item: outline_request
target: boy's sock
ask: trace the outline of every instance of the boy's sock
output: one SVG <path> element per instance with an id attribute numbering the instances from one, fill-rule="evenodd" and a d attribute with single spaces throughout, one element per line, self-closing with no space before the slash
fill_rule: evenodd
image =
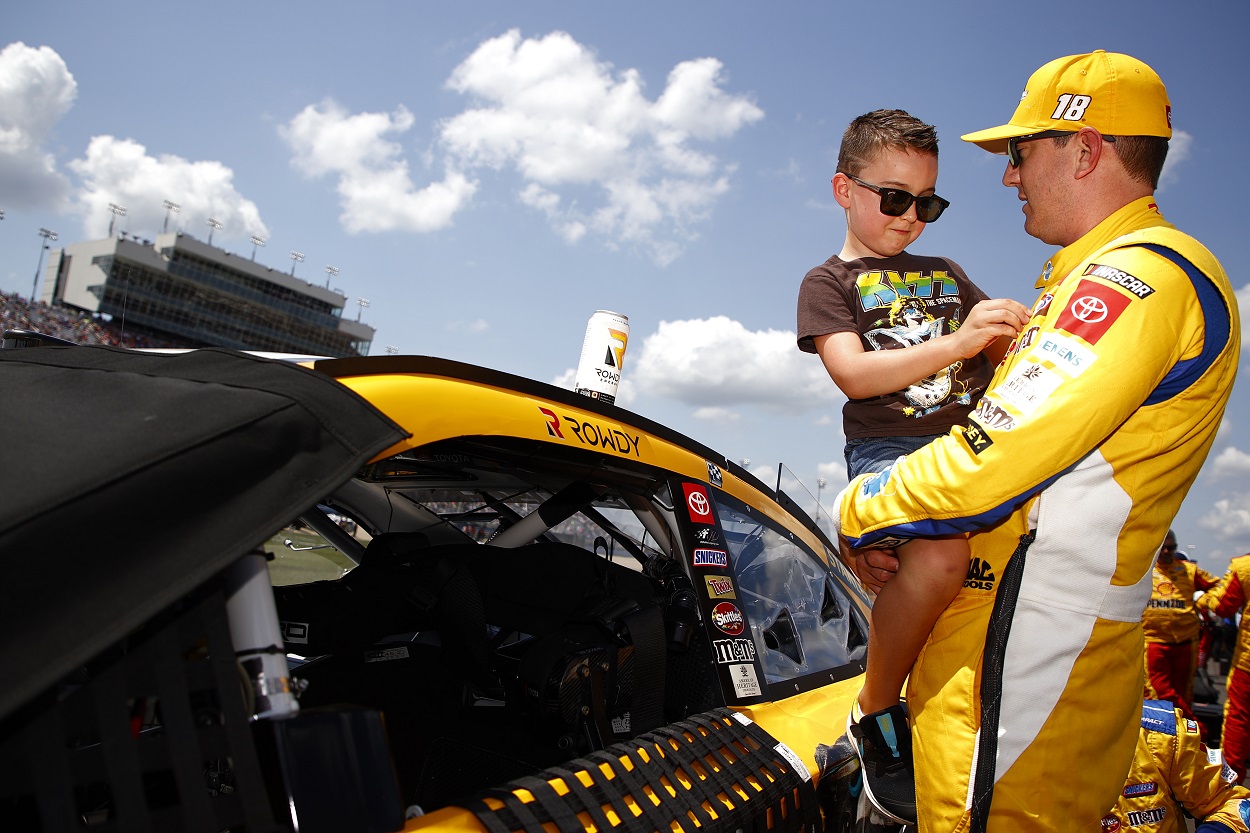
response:
<path id="1" fill-rule="evenodd" d="M 848 716 L 848 732 L 861 763 L 865 793 L 875 808 L 891 820 L 904 824 L 916 824 L 916 798 L 910 729 L 906 709 L 900 704 L 884 710 L 863 715 L 857 700 Z"/>

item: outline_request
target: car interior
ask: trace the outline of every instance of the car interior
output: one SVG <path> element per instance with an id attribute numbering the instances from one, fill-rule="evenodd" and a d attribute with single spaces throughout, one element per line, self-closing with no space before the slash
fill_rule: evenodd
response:
<path id="1" fill-rule="evenodd" d="M 642 464 L 508 437 L 474 437 L 428 445 L 371 465 L 301 520 L 359 563 L 340 579 L 275 587 L 279 616 L 304 710 L 349 702 L 382 711 L 402 795 L 427 813 L 490 786 L 542 770 L 727 703 L 694 586 L 674 512 L 674 474 Z M 719 499 L 726 546 L 750 584 L 739 589 L 769 681 L 812 678 L 819 683 L 861 672 L 867 632 L 863 609 L 825 563 L 796 547 L 744 506 L 722 495 Z"/>

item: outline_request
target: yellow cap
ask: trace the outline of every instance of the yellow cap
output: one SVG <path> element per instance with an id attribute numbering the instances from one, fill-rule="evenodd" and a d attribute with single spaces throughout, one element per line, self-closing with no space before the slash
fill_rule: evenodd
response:
<path id="1" fill-rule="evenodd" d="M 1034 72 L 1009 123 L 1001 126 L 966 134 L 960 138 L 994 153 L 1006 153 L 1008 139 L 1049 130 L 1075 131 L 1088 126 L 1107 135 L 1172 137 L 1170 104 L 1164 84 L 1156 72 L 1145 63 L 1128 55 L 1097 50 L 1092 53 L 1070 56 L 1053 60 Z"/>

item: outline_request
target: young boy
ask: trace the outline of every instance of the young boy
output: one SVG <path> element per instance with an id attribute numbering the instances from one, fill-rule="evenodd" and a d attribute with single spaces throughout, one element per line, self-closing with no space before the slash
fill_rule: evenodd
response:
<path id="1" fill-rule="evenodd" d="M 807 273 L 800 288 L 798 308 L 798 347 L 819 354 L 832 379 L 848 397 L 843 413 L 848 477 L 885 470 L 898 458 L 965 423 L 1010 341 L 1028 320 L 1029 310 L 1011 299 L 991 300 L 949 259 L 911 255 L 905 250 L 950 204 L 934 193 L 938 170 L 938 146 L 935 128 L 900 110 L 878 110 L 856 118 L 845 131 L 832 184 L 835 199 L 846 212 L 847 232 L 842 252 Z M 911 540 L 899 546 L 900 569 L 878 595 L 873 607 L 865 685 L 847 722 L 863 765 L 865 790 L 876 808 L 896 822 L 915 823 L 915 792 L 908 718 L 899 700 L 902 687 L 939 614 L 957 594 L 967 575 L 969 556 L 964 536 Z"/>

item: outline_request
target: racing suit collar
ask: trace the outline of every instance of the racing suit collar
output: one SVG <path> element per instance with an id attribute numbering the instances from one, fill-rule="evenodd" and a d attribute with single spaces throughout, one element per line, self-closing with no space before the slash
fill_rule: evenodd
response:
<path id="1" fill-rule="evenodd" d="M 1039 289 L 1055 287 L 1093 252 L 1100 250 L 1118 237 L 1147 228 L 1158 227 L 1174 228 L 1163 217 L 1153 195 L 1130 202 L 1109 216 L 1079 239 L 1056 253 L 1051 259 L 1035 284 L 1035 288 Z"/>

